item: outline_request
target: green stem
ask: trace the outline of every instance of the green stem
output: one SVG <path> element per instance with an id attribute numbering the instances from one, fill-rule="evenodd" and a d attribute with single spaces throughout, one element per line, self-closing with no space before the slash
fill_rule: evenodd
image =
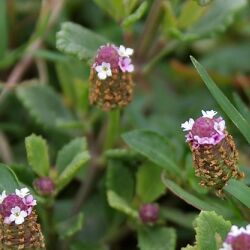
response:
<path id="1" fill-rule="evenodd" d="M 108 124 L 106 140 L 104 146 L 104 151 L 105 151 L 113 147 L 119 135 L 120 115 L 120 111 L 119 109 L 115 109 L 115 110 L 109 112 L 108 115 Z"/>

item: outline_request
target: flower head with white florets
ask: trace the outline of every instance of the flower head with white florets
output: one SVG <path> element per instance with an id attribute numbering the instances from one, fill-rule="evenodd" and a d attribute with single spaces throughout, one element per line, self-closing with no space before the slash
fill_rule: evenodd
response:
<path id="1" fill-rule="evenodd" d="M 15 192 L 8 195 L 6 195 L 6 191 L 3 191 L 1 195 L 0 196 L 0 214 L 3 218 L 4 223 L 7 224 L 15 223 L 17 225 L 22 224 L 25 220 L 25 218 L 31 214 L 33 207 L 37 204 L 36 201 L 30 193 L 29 189 L 27 188 L 23 188 L 21 189 L 16 189 Z"/>
<path id="2" fill-rule="evenodd" d="M 232 226 L 230 231 L 228 234 L 226 239 L 223 244 L 222 248 L 218 249 L 221 250 L 249 250 L 250 248 L 250 225 L 247 225 L 246 228 L 242 227 L 240 227 L 240 228 L 234 225 L 235 226 Z"/>
<path id="3" fill-rule="evenodd" d="M 97 74 L 97 75 L 100 80 L 104 80 L 112 76 L 112 72 L 117 70 L 123 72 L 128 72 L 130 73 L 134 71 L 134 66 L 132 63 L 130 56 L 132 56 L 134 51 L 130 48 L 125 48 L 122 44 L 118 47 L 112 44 L 108 44 L 104 46 L 101 46 L 97 53 L 94 64 L 91 66 L 96 70 Z"/>
<path id="4" fill-rule="evenodd" d="M 186 137 L 186 141 L 190 143 L 192 147 L 197 148 L 201 146 L 202 145 L 215 145 L 222 141 L 222 139 L 224 139 L 226 135 L 225 126 L 225 122 L 222 117 L 215 117 L 217 113 L 217 112 L 212 110 L 208 111 L 203 111 L 202 109 L 202 116 L 195 120 L 191 118 L 180 126 L 183 128 L 183 131 L 187 132 Z"/>

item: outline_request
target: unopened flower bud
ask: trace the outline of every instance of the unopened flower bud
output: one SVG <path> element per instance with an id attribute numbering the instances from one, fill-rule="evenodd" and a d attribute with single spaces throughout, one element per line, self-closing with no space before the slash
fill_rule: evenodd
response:
<path id="1" fill-rule="evenodd" d="M 7 195 L 5 191 L 0 195 L 0 249 L 45 249 L 44 238 L 41 231 L 40 226 L 37 222 L 37 216 L 34 207 L 36 205 L 36 201 L 30 193 L 29 195 L 29 190 L 26 188 L 22 188 L 24 189 L 18 190 L 14 193 Z"/>
<path id="2" fill-rule="evenodd" d="M 52 181 L 50 177 L 43 177 L 36 179 L 33 183 L 33 185 L 36 191 L 41 195 L 45 196 L 49 196 L 53 194 L 55 190 L 55 186 L 53 181 Z"/>
<path id="3" fill-rule="evenodd" d="M 159 214 L 159 206 L 156 204 L 145 204 L 141 206 L 139 210 L 139 214 L 142 222 L 145 223 L 153 224 L 158 220 Z"/>
<path id="4" fill-rule="evenodd" d="M 133 93 L 133 89 L 134 85 L 132 79 L 132 73 L 134 70 L 134 65 L 133 65 L 130 57 L 133 53 L 132 49 L 121 46 L 119 48 L 112 44 L 108 44 L 100 47 L 98 51 L 93 64 L 91 68 L 90 77 L 90 90 L 89 97 L 90 103 L 96 105 L 105 111 L 108 111 L 117 108 L 124 108 L 131 102 Z"/>
<path id="5" fill-rule="evenodd" d="M 250 248 L 250 225 L 249 225 L 245 227 L 247 228 L 240 227 L 242 228 L 238 228 L 237 226 L 232 226 L 232 227 L 226 239 L 223 244 L 223 247 L 218 250 L 249 250 Z"/>
<path id="6" fill-rule="evenodd" d="M 189 144 L 192 153 L 195 170 L 195 173 L 201 180 L 199 185 L 213 188 L 218 196 L 222 195 L 222 189 L 226 184 L 230 178 L 242 178 L 244 175 L 239 170 L 237 166 L 238 154 L 233 138 L 228 133 L 225 126 L 225 122 L 222 117 L 214 117 L 218 113 L 212 110 L 210 111 L 202 111 L 203 116 L 195 120 L 192 119 L 182 124 L 183 131 L 187 131 L 186 140 Z"/>

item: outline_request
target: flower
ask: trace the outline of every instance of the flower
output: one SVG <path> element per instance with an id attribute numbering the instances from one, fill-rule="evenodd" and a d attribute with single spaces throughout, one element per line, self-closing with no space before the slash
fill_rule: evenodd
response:
<path id="1" fill-rule="evenodd" d="M 36 205 L 37 205 L 37 203 L 35 199 L 34 199 L 32 195 L 29 195 L 24 198 L 23 199 L 24 204 L 30 207 L 32 207 Z"/>
<path id="2" fill-rule="evenodd" d="M 6 191 L 4 190 L 0 196 L 0 205 L 6 197 Z"/>
<path id="3" fill-rule="evenodd" d="M 104 63 L 103 61 L 101 65 L 97 65 L 95 68 L 96 72 L 98 72 L 98 75 L 99 79 L 103 80 L 107 78 L 107 77 L 112 75 L 112 70 L 111 72 L 110 64 L 105 62 Z"/>
<path id="4" fill-rule="evenodd" d="M 192 129 L 194 122 L 194 121 L 191 117 L 188 122 L 187 120 L 186 122 L 181 124 L 181 128 L 183 128 L 183 131 L 190 131 Z"/>
<path id="5" fill-rule="evenodd" d="M 37 192 L 42 195 L 52 195 L 55 189 L 55 186 L 53 182 L 50 177 L 41 177 L 37 179 L 33 182 L 33 185 Z"/>
<path id="6" fill-rule="evenodd" d="M 123 73 L 124 72 L 133 72 L 134 70 L 134 66 L 135 65 L 131 64 L 131 59 L 127 57 L 123 58 L 120 58 L 119 62 L 119 66 Z"/>
<path id="7" fill-rule="evenodd" d="M 250 248 L 250 225 L 246 226 L 246 228 L 242 228 L 244 227 L 238 228 L 237 226 L 233 225 L 231 228 L 230 232 L 229 232 L 227 237 L 223 244 L 222 248 L 218 249 L 221 250 L 249 250 Z"/>
<path id="8" fill-rule="evenodd" d="M 143 223 L 154 223 L 158 220 L 159 214 L 159 206 L 156 204 L 145 204 L 140 207 L 139 212 L 140 217 Z"/>
<path id="9" fill-rule="evenodd" d="M 212 110 L 208 111 L 206 111 L 202 110 L 202 113 L 203 117 L 210 118 L 212 119 L 217 113 L 217 112 Z"/>
<path id="10" fill-rule="evenodd" d="M 230 178 L 234 178 L 238 179 L 243 177 L 245 175 L 240 172 L 237 165 L 238 155 L 235 144 L 231 135 L 227 132 L 224 119 L 221 117 L 214 117 L 218 113 L 212 110 L 208 111 L 202 110 L 202 116 L 194 120 L 191 118 L 180 126 L 187 132 L 185 136 L 192 152 L 193 159 L 193 163 L 195 170 L 195 175 L 200 178 L 200 185 L 212 188 L 219 197 L 223 195 L 222 189 L 226 184 Z"/>
<path id="11" fill-rule="evenodd" d="M 131 102 L 133 95 L 134 84 L 132 78 L 132 74 L 131 74 L 134 70 L 134 66 L 132 62 L 130 57 L 133 53 L 133 49 L 129 48 L 125 48 L 122 44 L 119 48 L 113 44 L 107 44 L 99 48 L 93 62 L 90 72 L 90 78 L 89 100 L 91 104 L 96 105 L 104 111 L 109 111 L 118 108 L 124 108 Z"/>
<path id="12" fill-rule="evenodd" d="M 122 45 L 121 44 L 118 50 L 118 54 L 122 57 L 129 57 L 133 55 L 134 51 L 134 50 L 130 48 L 126 48 Z"/>
<path id="13" fill-rule="evenodd" d="M 20 208 L 20 207 L 17 206 L 11 209 L 11 215 L 9 217 L 9 221 L 11 222 L 15 222 L 16 225 L 19 225 L 23 223 L 24 222 L 24 218 L 28 216 L 26 215 L 28 215 L 26 211 L 22 211 Z"/>
<path id="14" fill-rule="evenodd" d="M 29 189 L 27 188 L 23 188 L 19 190 L 17 188 L 15 191 L 16 195 L 20 197 L 21 198 L 23 198 L 29 194 Z"/>

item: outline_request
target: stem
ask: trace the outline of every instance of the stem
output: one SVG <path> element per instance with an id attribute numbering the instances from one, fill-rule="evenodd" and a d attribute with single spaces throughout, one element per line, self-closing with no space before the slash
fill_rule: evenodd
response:
<path id="1" fill-rule="evenodd" d="M 119 132 L 120 128 L 119 129 L 120 121 L 120 111 L 119 109 L 115 109 L 115 110 L 109 112 L 108 115 L 108 123 L 106 140 L 104 146 L 104 151 L 105 151 L 113 147 L 114 145 L 114 144 L 119 136 Z"/>
<path id="2" fill-rule="evenodd" d="M 146 52 L 148 51 L 151 45 L 152 41 L 155 37 L 156 32 L 160 22 L 163 10 L 162 6 L 163 0 L 155 0 L 152 6 L 146 21 L 145 27 L 138 45 L 137 50 L 137 54 L 139 59 L 141 59 L 144 57 L 145 57 Z"/>

